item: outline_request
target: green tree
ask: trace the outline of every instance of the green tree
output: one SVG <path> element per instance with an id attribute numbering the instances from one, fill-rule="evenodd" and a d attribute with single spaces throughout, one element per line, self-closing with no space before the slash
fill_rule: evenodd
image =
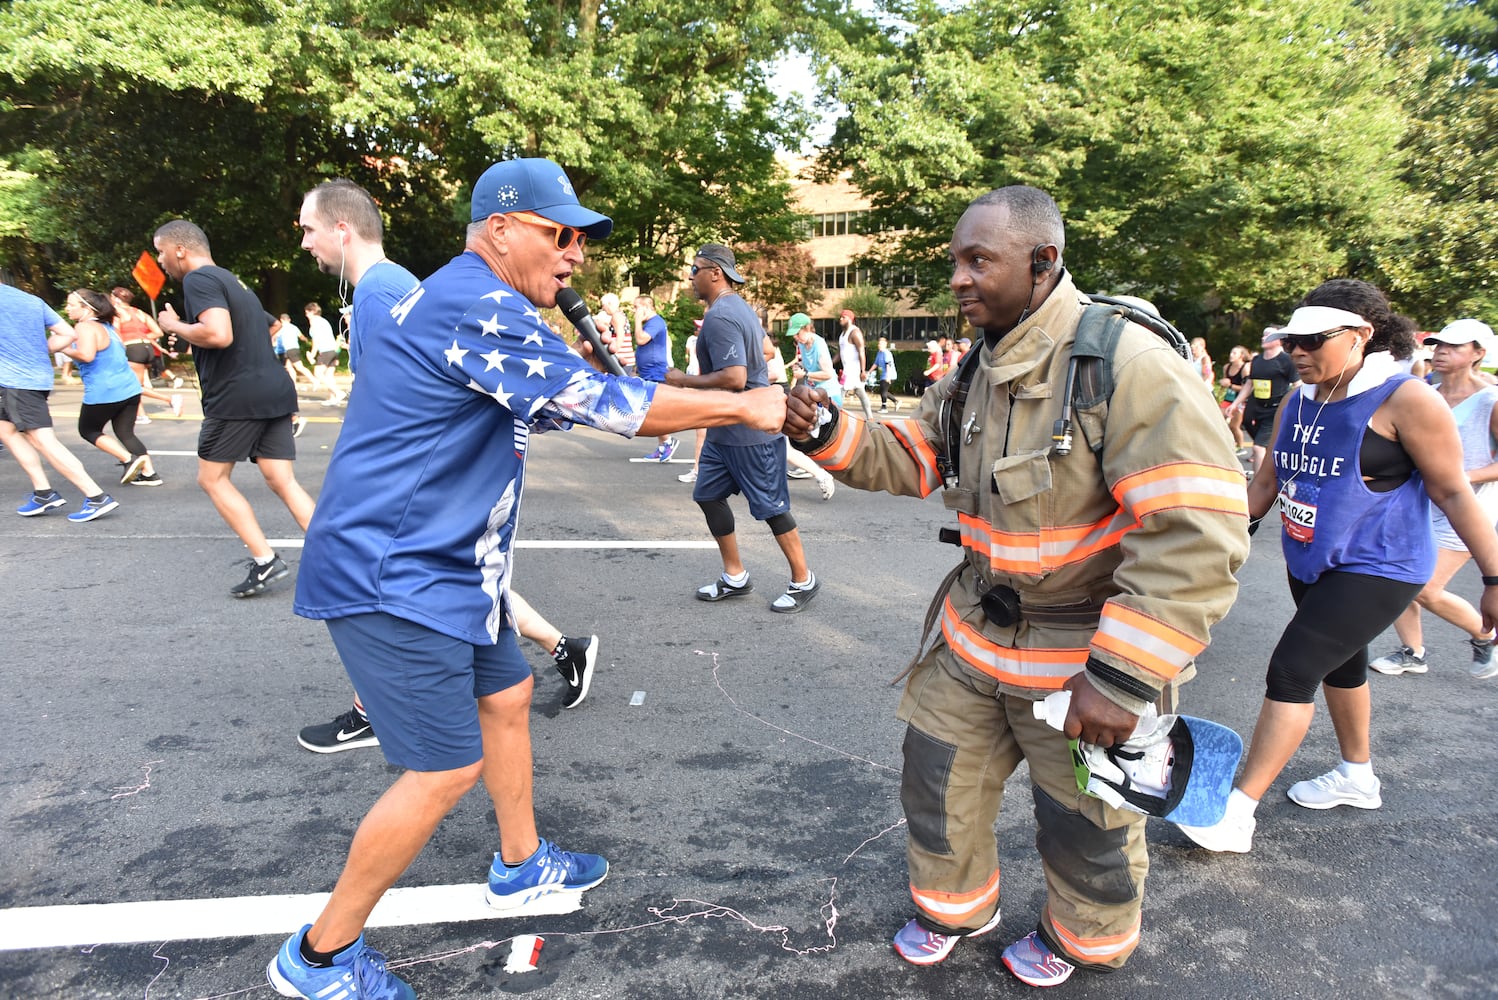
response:
<path id="1" fill-rule="evenodd" d="M 23 174 L 8 189 L 37 195 L 0 197 L 0 227 L 9 264 L 72 283 L 119 280 L 160 221 L 183 214 L 206 228 L 222 262 L 261 282 L 269 305 L 327 293 L 299 248 L 294 222 L 302 191 L 326 177 L 344 175 L 370 188 L 391 218 L 391 251 L 421 274 L 459 250 L 469 184 L 490 162 L 513 155 L 544 155 L 566 166 L 581 196 L 616 219 L 616 237 L 594 250 L 645 288 L 677 274 L 687 248 L 708 238 L 787 240 L 795 224 L 772 154 L 777 144 L 797 145 L 807 125 L 805 112 L 776 100 L 767 82 L 766 64 L 842 16 L 820 0 L 735 0 L 726 6 L 694 0 L 650 0 L 608 9 L 595 0 L 553 4 L 344 0 L 187 2 L 28 0 L 0 6 L 0 110 L 0 156 Z M 51 227 L 36 209 L 45 203 L 57 216 Z"/>
<path id="2" fill-rule="evenodd" d="M 883 48 L 847 62 L 834 92 L 849 108 L 822 163 L 826 170 L 849 168 L 891 233 L 880 245 L 878 257 L 921 261 L 924 298 L 938 291 L 950 229 L 968 200 L 993 187 L 1026 182 L 1054 194 L 1068 222 L 1067 263 L 1084 289 L 1141 294 L 1176 312 L 1243 318 L 1256 307 L 1277 308 L 1326 276 L 1350 270 L 1354 248 L 1385 231 L 1401 188 L 1396 150 L 1406 124 L 1398 84 L 1425 72 L 1418 53 L 1393 51 L 1394 4 L 1278 3 L 1042 4 L 1011 0 L 975 0 L 957 7 L 934 0 L 892 0 L 883 8 L 903 26 Z"/>

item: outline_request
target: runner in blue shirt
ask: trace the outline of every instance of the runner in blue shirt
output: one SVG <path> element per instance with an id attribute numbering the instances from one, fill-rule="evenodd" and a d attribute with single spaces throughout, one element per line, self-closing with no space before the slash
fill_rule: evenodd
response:
<path id="1" fill-rule="evenodd" d="M 324 621 L 378 732 L 387 761 L 406 770 L 361 822 L 343 873 L 318 921 L 289 937 L 266 971 L 282 996 L 316 996 L 358 984 L 360 994 L 408 998 L 414 993 L 363 940 L 363 926 L 374 905 L 414 859 L 444 816 L 481 777 L 495 805 L 501 844 L 489 871 L 488 902 L 511 913 L 542 896 L 581 892 L 603 881 L 609 865 L 599 856 L 563 851 L 538 835 L 533 811 L 529 716 L 533 676 L 508 623 L 510 558 L 522 495 L 529 434 L 580 423 L 630 436 L 741 423 L 776 431 L 784 420 L 784 395 L 773 388 L 748 393 L 692 392 L 601 374 L 548 329 L 541 315 L 583 261 L 583 242 L 608 235 L 612 221 L 581 206 L 560 166 L 540 158 L 496 163 L 475 184 L 465 251 L 414 288 L 387 314 L 361 330 L 358 381 L 309 531 L 299 576 L 295 610 Z"/>

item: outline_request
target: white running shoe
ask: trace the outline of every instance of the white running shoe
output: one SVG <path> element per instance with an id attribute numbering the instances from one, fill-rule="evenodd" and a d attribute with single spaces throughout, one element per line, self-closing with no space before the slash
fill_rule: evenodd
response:
<path id="1" fill-rule="evenodd" d="M 1196 827 L 1178 824 L 1178 828 L 1189 838 L 1201 847 L 1214 852 L 1249 853 L 1252 847 L 1252 840 L 1256 827 L 1256 819 L 1250 815 L 1245 817 L 1226 816 L 1217 823 L 1210 826 Z"/>
<path id="2" fill-rule="evenodd" d="M 1329 809 L 1343 804 L 1365 809 L 1377 809 L 1381 807 L 1381 783 L 1377 777 L 1372 778 L 1371 786 L 1361 784 L 1335 769 L 1313 779 L 1297 782 L 1288 789 L 1288 797 L 1297 804 L 1311 809 Z"/>

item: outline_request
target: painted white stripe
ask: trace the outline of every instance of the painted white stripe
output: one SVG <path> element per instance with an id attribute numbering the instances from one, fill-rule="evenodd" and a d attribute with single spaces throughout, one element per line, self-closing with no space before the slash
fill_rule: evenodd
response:
<path id="1" fill-rule="evenodd" d="M 0 951 L 246 936 L 286 936 L 313 920 L 327 902 L 328 893 L 10 908 L 0 911 Z M 440 885 L 389 889 L 372 913 L 367 927 L 404 926 L 571 913 L 582 907 L 582 892 L 552 892 L 533 902 L 502 912 L 487 906 L 483 884 Z"/>
<path id="2" fill-rule="evenodd" d="M 694 540 L 575 540 L 521 539 L 513 545 L 517 549 L 587 550 L 688 550 L 717 549 L 717 543 L 710 539 Z M 158 541 L 189 540 L 234 540 L 234 536 L 154 533 L 109 534 L 109 540 L 135 540 Z M 275 549 L 300 549 L 304 547 L 304 538 L 267 538 L 268 543 Z"/>
<path id="3" fill-rule="evenodd" d="M 672 458 L 663 463 L 658 460 L 644 457 L 633 457 L 627 460 L 632 463 L 659 464 L 695 464 L 694 459 L 680 459 Z"/>

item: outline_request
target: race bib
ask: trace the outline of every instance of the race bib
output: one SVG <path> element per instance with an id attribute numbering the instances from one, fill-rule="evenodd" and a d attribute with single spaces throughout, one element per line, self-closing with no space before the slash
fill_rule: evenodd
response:
<path id="1" fill-rule="evenodd" d="M 1305 491 L 1281 491 L 1279 498 L 1281 513 L 1285 533 L 1293 540 L 1304 543 L 1311 543 L 1314 537 L 1317 509 L 1316 503 L 1306 501 Z M 1291 496 L 1289 492 L 1300 492 L 1302 496 L 1298 499 Z"/>
<path id="2" fill-rule="evenodd" d="M 1272 388 L 1272 380 L 1266 379 L 1252 379 L 1253 395 L 1255 399 L 1263 400 L 1267 400 L 1271 398 Z"/>

